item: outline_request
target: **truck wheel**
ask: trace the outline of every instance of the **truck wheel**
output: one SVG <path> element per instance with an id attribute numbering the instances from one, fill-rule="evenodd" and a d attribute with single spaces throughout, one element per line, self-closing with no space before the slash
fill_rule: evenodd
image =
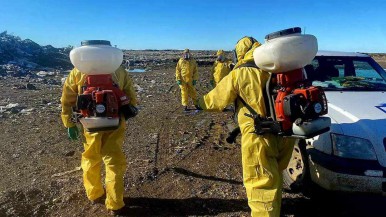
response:
<path id="1" fill-rule="evenodd" d="M 303 191 L 308 184 L 310 184 L 310 177 L 308 157 L 306 150 L 306 144 L 304 140 L 300 140 L 299 143 L 295 144 L 291 158 L 288 166 L 283 172 L 283 179 L 285 187 L 294 192 L 298 192 Z"/>

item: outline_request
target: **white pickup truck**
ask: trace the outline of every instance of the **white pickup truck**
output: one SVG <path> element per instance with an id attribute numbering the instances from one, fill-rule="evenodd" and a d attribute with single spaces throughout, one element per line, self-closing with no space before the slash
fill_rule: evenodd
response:
<path id="1" fill-rule="evenodd" d="M 302 140 L 296 145 L 289 165 L 283 174 L 285 184 L 295 190 L 304 184 L 311 181 L 328 190 L 338 191 L 375 193 L 386 195 L 386 71 L 380 66 L 368 55 L 359 53 L 319 51 L 311 64 L 304 67 L 308 78 L 314 86 L 321 86 L 325 91 L 328 101 L 328 116 L 332 119 L 331 131 L 307 140 Z"/>

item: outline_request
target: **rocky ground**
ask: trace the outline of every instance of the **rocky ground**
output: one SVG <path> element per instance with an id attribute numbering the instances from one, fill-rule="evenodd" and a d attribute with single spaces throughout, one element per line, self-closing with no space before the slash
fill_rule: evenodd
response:
<path id="1" fill-rule="evenodd" d="M 249 216 L 249 210 L 242 182 L 240 144 L 228 144 L 225 140 L 229 130 L 233 125 L 230 112 L 218 114 L 191 111 L 186 113 L 181 110 L 179 89 L 174 80 L 174 67 L 159 67 L 149 72 L 132 74 L 140 104 L 140 114 L 128 122 L 124 147 L 128 165 L 125 177 L 125 203 L 124 216 Z M 91 205 L 86 199 L 82 184 L 82 172 L 79 167 L 82 148 L 80 141 L 74 142 L 68 140 L 66 130 L 62 125 L 60 118 L 61 75 L 52 74 L 42 78 L 34 77 L 1 77 L 0 82 L 0 168 L 2 174 L 0 181 L 0 216 L 109 216 L 102 204 Z M 320 191 L 312 197 L 284 190 L 282 210 L 282 216 L 383 216 L 384 212 L 385 198 L 369 195 L 332 194 Z M 200 77 L 197 88 L 199 93 L 203 94 L 209 90 L 209 67 L 199 67 Z"/>

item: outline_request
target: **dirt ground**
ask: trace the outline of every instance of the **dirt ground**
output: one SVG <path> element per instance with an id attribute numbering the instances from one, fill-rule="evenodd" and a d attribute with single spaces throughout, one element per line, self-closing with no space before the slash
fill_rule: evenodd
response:
<path id="1" fill-rule="evenodd" d="M 385 69 L 386 67 L 386 54 L 382 53 L 374 53 L 369 55 L 381 66 Z"/>
<path id="2" fill-rule="evenodd" d="M 249 216 L 249 210 L 242 182 L 240 144 L 229 144 L 224 140 L 233 124 L 230 112 L 218 113 L 192 112 L 184 113 L 180 104 L 180 92 L 174 80 L 174 67 L 143 73 L 132 74 L 140 103 L 140 114 L 128 122 L 124 147 L 128 165 L 125 177 L 125 201 L 124 216 Z M 83 147 L 80 142 L 72 142 L 67 139 L 67 133 L 60 120 L 60 104 L 61 86 L 44 84 L 40 81 L 29 79 L 30 84 L 35 86 L 36 90 L 16 88 L 24 85 L 28 82 L 28 78 L 9 78 L 0 80 L 0 105 L 6 105 L 10 103 L 20 103 L 18 107 L 9 112 L 0 113 L 0 170 L 2 174 L 0 181 L 0 216 L 109 216 L 103 204 L 91 205 L 86 198 L 82 183 L 80 164 L 80 158 Z M 282 216 L 384 216 L 385 197 L 370 195 L 358 195 L 331 193 L 321 191 L 312 197 L 283 190 Z M 200 78 L 197 87 L 199 93 L 204 94 L 209 90 L 209 68 L 199 68 Z"/>

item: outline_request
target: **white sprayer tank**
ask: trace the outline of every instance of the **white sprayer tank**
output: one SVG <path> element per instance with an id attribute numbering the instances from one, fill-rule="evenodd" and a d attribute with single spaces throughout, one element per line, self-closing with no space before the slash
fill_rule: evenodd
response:
<path id="1" fill-rule="evenodd" d="M 122 63 L 123 59 L 123 52 L 119 49 L 111 46 L 110 41 L 100 40 L 88 40 L 86 41 L 82 41 L 81 46 L 74 49 L 70 52 L 70 58 L 71 62 L 79 71 L 88 75 L 109 74 L 114 73 L 119 67 Z"/>
<path id="2" fill-rule="evenodd" d="M 311 63 L 317 52 L 318 46 L 316 37 L 312 35 L 301 34 L 301 30 L 299 27 L 288 29 L 266 35 L 264 44 L 254 50 L 253 54 L 254 60 L 257 66 L 265 71 L 276 73 L 280 73 L 302 68 L 306 65 Z"/>

